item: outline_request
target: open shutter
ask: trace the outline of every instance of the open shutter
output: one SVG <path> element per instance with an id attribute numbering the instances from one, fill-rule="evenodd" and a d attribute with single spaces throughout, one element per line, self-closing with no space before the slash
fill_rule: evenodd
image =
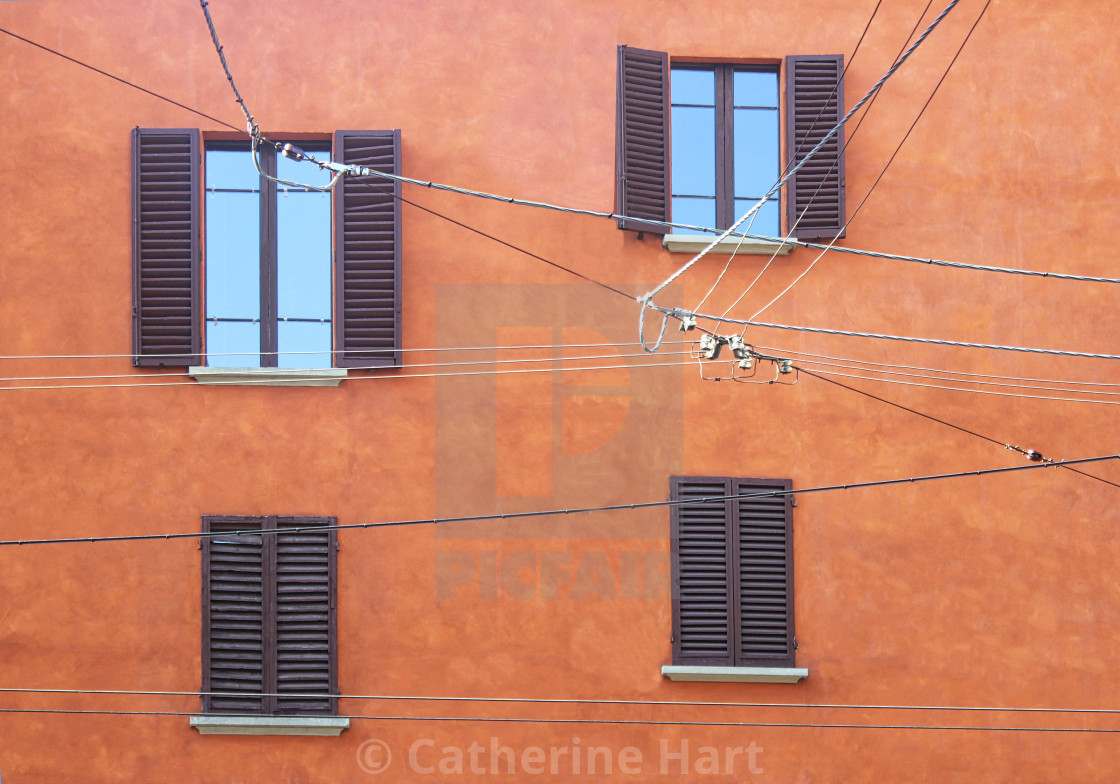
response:
<path id="1" fill-rule="evenodd" d="M 198 221 L 200 174 L 199 132 L 195 129 L 166 130 L 135 128 L 132 135 L 133 177 L 133 336 L 134 366 L 183 366 L 199 364 L 200 332 L 197 321 L 199 290 L 199 232 Z"/>
<path id="2" fill-rule="evenodd" d="M 649 220 L 666 222 L 670 221 L 670 125 L 668 57 L 666 53 L 620 46 L 618 50 L 616 182 L 616 212 L 627 217 L 618 221 L 619 228 L 662 234 L 668 233 L 668 227 L 644 222 Z"/>
<path id="3" fill-rule="evenodd" d="M 267 632 L 265 599 L 268 594 L 263 567 L 263 542 L 260 534 L 231 534 L 203 538 L 203 691 L 230 693 L 203 696 L 203 711 L 215 713 L 265 713 L 265 655 Z M 203 532 L 226 532 L 262 529 L 263 517 L 203 517 Z"/>
<path id="4" fill-rule="evenodd" d="M 791 56 L 786 58 L 787 112 L 787 156 L 797 165 L 844 116 L 843 82 L 843 59 L 841 55 L 817 56 Z M 844 236 L 845 212 L 844 190 L 845 186 L 843 146 L 844 132 L 842 127 L 789 182 L 788 221 L 792 235 L 799 239 L 830 239 Z"/>
<path id="5" fill-rule="evenodd" d="M 346 177 L 337 187 L 335 244 L 336 248 L 335 275 L 336 365 L 340 367 L 379 367 L 400 365 L 401 327 L 400 281 L 401 277 L 401 182 L 381 177 Z M 335 155 L 348 164 L 355 164 L 392 174 L 400 174 L 400 130 L 387 131 L 337 131 L 335 137 Z"/>
<path id="6" fill-rule="evenodd" d="M 739 609 L 738 665 L 794 666 L 794 654 L 792 548 L 792 497 L 788 495 L 736 499 Z M 790 480 L 758 479 L 735 480 L 733 491 L 736 496 L 791 490 Z"/>
<path id="7" fill-rule="evenodd" d="M 336 673 L 334 579 L 335 531 L 293 532 L 276 534 L 275 571 L 276 601 L 276 692 L 275 713 L 282 714 L 336 714 Z M 335 524 L 334 518 L 318 517 L 277 517 L 275 527 L 282 529 Z M 324 695 L 320 697 L 290 696 L 283 695 Z"/>
<path id="8" fill-rule="evenodd" d="M 719 501 L 708 503 L 689 503 L 674 505 L 671 512 L 674 628 L 674 664 L 730 666 L 734 663 L 733 625 L 735 616 L 734 597 L 734 571 L 731 567 L 732 523 L 730 501 Z M 728 479 L 707 477 L 673 477 L 671 491 L 671 499 L 686 501 L 730 495 L 731 483 Z"/>

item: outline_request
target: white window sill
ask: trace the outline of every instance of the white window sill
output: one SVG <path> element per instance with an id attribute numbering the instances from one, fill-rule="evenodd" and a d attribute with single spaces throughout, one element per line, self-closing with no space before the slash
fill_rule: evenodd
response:
<path id="1" fill-rule="evenodd" d="M 338 736 L 344 730 L 349 728 L 349 719 L 336 717 L 309 717 L 232 716 L 203 715 L 190 717 L 190 726 L 202 734 L 241 735 L 293 735 Z"/>
<path id="2" fill-rule="evenodd" d="M 347 379 L 348 371 L 344 368 L 297 369 L 281 368 L 239 368 L 190 366 L 187 373 L 200 384 L 269 386 L 324 386 L 337 387 L 342 380 Z"/>
<path id="3" fill-rule="evenodd" d="M 662 675 L 675 681 L 777 683 L 795 683 L 808 676 L 808 669 L 798 668 L 754 667 L 691 666 L 666 665 L 662 667 Z"/>
<path id="4" fill-rule="evenodd" d="M 730 236 L 718 243 L 709 253 L 713 254 L 760 255 L 788 255 L 795 246 L 790 243 Z M 663 239 L 663 246 L 672 253 L 681 253 L 696 254 L 705 249 L 719 235 L 711 234 L 666 234 Z"/>

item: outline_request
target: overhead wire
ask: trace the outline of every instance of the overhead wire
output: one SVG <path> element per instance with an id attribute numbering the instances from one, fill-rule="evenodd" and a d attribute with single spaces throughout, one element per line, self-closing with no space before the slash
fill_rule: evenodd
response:
<path id="1" fill-rule="evenodd" d="M 975 431 L 865 391 L 826 377 L 805 368 L 796 366 L 799 372 L 825 382 L 921 417 L 938 423 L 985 441 L 1019 453 L 1031 460 L 1036 454 L 1042 459 L 1042 453 L 1032 449 L 1025 449 L 1017 445 L 1013 445 L 1008 442 L 1003 442 Z M 1096 475 L 1084 471 L 1072 466 L 1065 466 L 1068 470 L 1094 480 L 1119 488 L 1120 484 L 1115 483 Z"/>
<path id="2" fill-rule="evenodd" d="M 966 270 L 1041 277 L 1080 282 L 1120 284 L 1120 278 L 1083 275 L 972 264 L 855 248 L 848 246 L 834 246 L 832 252 Z M 442 183 L 379 172 L 378 176 L 416 186 L 516 205 L 617 221 L 630 219 L 624 214 L 578 208 L 490 193 Z M 37 48 L 208 120 L 228 129 L 249 135 L 244 129 L 73 57 L 0 27 L 0 32 Z M 772 237 L 732 232 L 729 236 L 787 244 L 799 247 L 821 249 L 827 245 L 786 237 Z M 661 221 L 643 218 L 642 222 L 667 228 L 678 228 L 701 234 L 717 234 L 717 230 L 683 222 Z"/>
<path id="3" fill-rule="evenodd" d="M 196 540 L 235 535 L 257 536 L 282 533 L 287 534 L 317 531 L 350 530 L 500 520 L 523 519 L 657 508 L 685 505 L 702 505 L 742 499 L 771 498 L 900 485 L 960 478 L 985 476 L 1107 461 L 1120 458 L 1120 453 L 1100 456 L 1013 466 L 883 480 L 868 481 L 785 490 L 777 490 L 687 499 L 676 499 L 557 509 L 361 523 L 299 526 L 273 529 L 253 529 L 219 532 L 182 532 L 158 534 L 137 534 L 106 536 L 43 538 L 19 540 L 0 540 L 0 546 L 18 546 L 187 539 Z"/>
<path id="4" fill-rule="evenodd" d="M 880 93 L 876 93 L 858 119 L 853 130 L 845 136 L 836 160 L 831 163 L 825 175 L 821 177 L 816 189 L 809 199 L 805 207 L 788 228 L 787 235 L 792 237 L 801 221 L 808 212 L 812 203 L 819 195 L 828 179 L 835 170 L 839 160 L 844 154 L 877 100 Z M 828 104 L 835 96 L 868 30 L 880 7 L 881 2 L 876 4 L 871 16 L 851 56 L 847 61 L 827 100 L 823 102 L 812 124 L 810 131 L 815 130 L 816 125 Z M 749 293 L 770 268 L 782 247 L 781 245 L 771 253 L 769 258 L 746 288 L 724 312 L 725 315 L 737 306 Z M 893 59 L 897 60 L 909 43 L 933 1 L 929 0 L 925 9 L 914 25 L 907 38 Z M 802 276 L 817 263 L 827 250 L 833 246 L 846 227 L 846 223 L 817 258 L 813 260 Z M 803 145 L 803 139 L 792 154 L 783 171 L 787 170 L 794 162 Z M 717 280 L 716 285 L 722 280 L 730 266 L 730 260 Z M 707 297 L 693 309 L 699 311 Z M 745 232 L 749 235 L 750 229 L 749 225 Z M 715 290 L 715 284 L 708 296 Z M 722 324 L 717 322 L 716 329 Z M 743 243 L 742 239 L 736 249 Z"/>
<path id="5" fill-rule="evenodd" d="M 854 220 L 886 173 L 942 85 L 990 5 L 991 0 L 987 0 L 985 4 L 927 99 L 877 177 L 859 203 L 845 221 L 843 228 L 796 278 L 770 301 L 751 316 L 752 320 L 757 318 L 783 297 L 801 281 L 834 246 L 840 236 Z M 867 115 L 866 111 L 860 118 L 860 124 Z M 852 139 L 850 137 L 845 143 L 845 149 Z M 859 123 L 851 135 L 858 131 Z M 742 333 L 746 332 L 745 326 Z"/>
<path id="6" fill-rule="evenodd" d="M 643 310 L 651 303 L 653 297 L 677 279 L 734 231 L 752 215 L 758 211 L 768 198 L 778 192 L 784 184 L 813 158 L 844 126 L 850 118 L 872 98 L 889 78 L 897 71 L 949 13 L 956 7 L 960 0 L 952 0 L 914 43 L 869 90 L 821 139 L 808 153 L 772 186 L 759 202 L 714 240 L 709 245 L 639 300 Z"/>
<path id="7" fill-rule="evenodd" d="M 310 692 L 285 692 L 271 693 L 253 692 L 242 695 L 256 697 L 320 698 L 328 696 L 339 700 L 521 704 L 542 705 L 604 705 L 674 707 L 729 707 L 822 709 L 849 709 L 883 711 L 925 711 L 1007 713 L 1059 713 L 1097 715 L 1120 715 L 1120 709 L 1099 708 L 1021 707 L 989 706 L 827 703 L 661 700 L 569 698 L 497 697 L 373 694 L 346 694 L 328 695 Z M 0 693 L 15 693 L 93 696 L 182 696 L 187 697 L 228 696 L 231 692 L 85 689 L 0 688 Z"/>
<path id="8" fill-rule="evenodd" d="M 730 727 L 844 729 L 967 731 L 1059 733 L 1120 733 L 1120 728 L 1033 727 L 1027 726 L 990 726 L 833 723 L 787 722 L 611 719 L 534 717 L 432 716 L 362 714 L 339 714 L 331 718 L 357 720 L 542 724 L 595 725 Z M 165 716 L 188 717 L 198 714 L 187 711 L 149 711 L 12 708 L 0 708 L 0 713 L 19 714 L 45 714 L 115 716 Z M 221 714 L 226 717 L 233 717 L 238 714 Z"/>

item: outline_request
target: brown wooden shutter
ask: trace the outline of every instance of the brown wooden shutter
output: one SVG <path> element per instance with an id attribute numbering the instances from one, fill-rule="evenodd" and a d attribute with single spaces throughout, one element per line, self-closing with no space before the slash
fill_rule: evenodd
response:
<path id="1" fill-rule="evenodd" d="M 666 222 L 670 221 L 670 118 L 668 57 L 667 53 L 620 46 L 618 50 L 616 182 L 616 212 L 629 218 L 618 222 L 620 228 L 662 234 L 669 232 L 669 227 L 643 222 L 652 220 Z"/>
<path id="2" fill-rule="evenodd" d="M 401 227 L 400 182 L 380 177 L 356 177 L 346 176 L 337 188 L 336 219 L 335 304 L 337 367 L 399 366 L 401 341 Z M 356 164 L 393 174 L 401 173 L 400 130 L 387 131 L 338 131 L 335 135 L 335 155 L 348 164 Z"/>
<path id="3" fill-rule="evenodd" d="M 264 555 L 262 536 L 258 534 L 229 534 L 223 536 L 207 537 L 202 540 L 203 560 L 203 693 L 228 692 L 230 696 L 203 694 L 203 711 L 215 713 L 265 713 L 266 659 L 267 625 L 265 599 L 269 592 L 263 567 Z M 259 530 L 263 527 L 264 517 L 203 517 L 203 532 L 223 532 Z"/>
<path id="4" fill-rule="evenodd" d="M 335 531 L 307 531 L 277 534 L 275 555 L 276 617 L 275 623 L 276 671 L 276 702 L 274 712 L 282 714 L 336 713 L 335 594 Z M 334 518 L 294 517 L 277 517 L 275 526 L 280 529 L 335 524 Z M 315 694 L 323 697 L 282 696 L 286 694 L 304 695 Z"/>
<path id="5" fill-rule="evenodd" d="M 164 130 L 135 128 L 132 135 L 133 175 L 133 334 L 134 366 L 183 366 L 199 364 L 200 332 L 198 321 L 200 235 L 198 221 L 200 194 L 200 151 L 199 132 L 195 129 Z"/>
<path id="6" fill-rule="evenodd" d="M 794 666 L 792 527 L 792 496 L 788 495 L 739 499 L 735 502 L 737 530 L 738 592 L 739 605 L 738 616 L 739 637 L 737 665 Z M 790 480 L 770 479 L 741 479 L 734 482 L 733 495 L 742 495 L 791 490 Z"/>
<path id="7" fill-rule="evenodd" d="M 688 503 L 673 506 L 671 511 L 674 627 L 674 664 L 730 666 L 734 663 L 733 620 L 736 616 L 734 598 L 735 571 L 731 568 L 733 539 L 731 505 L 727 500 L 710 503 Z M 672 477 L 671 499 L 686 501 L 708 497 L 723 497 L 731 494 L 731 480 L 712 477 Z"/>
<path id="8" fill-rule="evenodd" d="M 843 59 L 841 55 L 816 56 L 791 56 L 786 58 L 787 114 L 787 158 L 798 164 L 844 116 L 843 82 Z M 844 133 L 842 127 L 809 162 L 791 178 L 788 187 L 788 225 L 797 239 L 830 239 L 844 236 L 845 212 L 845 180 L 843 146 Z"/>

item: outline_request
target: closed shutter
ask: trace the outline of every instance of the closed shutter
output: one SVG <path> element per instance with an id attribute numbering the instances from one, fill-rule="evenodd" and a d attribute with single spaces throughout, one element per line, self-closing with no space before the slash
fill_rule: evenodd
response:
<path id="1" fill-rule="evenodd" d="M 739 622 L 738 665 L 794 666 L 794 647 L 791 514 L 793 500 L 789 494 L 769 497 L 740 498 L 735 503 L 737 521 Z M 790 480 L 744 479 L 734 481 L 733 495 L 744 495 L 791 490 Z"/>
<path id="2" fill-rule="evenodd" d="M 787 156 L 798 164 L 844 116 L 843 82 L 843 58 L 839 55 L 791 56 L 786 58 L 787 112 Z M 787 201 L 789 228 L 797 239 L 831 239 L 844 236 L 845 212 L 844 188 L 845 184 L 843 145 L 844 133 L 842 127 L 790 181 Z"/>
<path id="3" fill-rule="evenodd" d="M 619 228 L 663 234 L 670 230 L 666 226 L 646 223 L 642 221 L 670 221 L 670 127 L 668 54 L 620 46 L 618 50 L 618 68 L 617 85 L 616 212 L 627 217 L 618 221 Z"/>
<path id="4" fill-rule="evenodd" d="M 200 333 L 197 321 L 199 290 L 199 236 L 198 217 L 200 164 L 199 133 L 194 129 L 170 130 L 136 128 L 132 136 L 133 176 L 133 337 L 134 366 L 185 366 L 199 363 Z"/>
<path id="5" fill-rule="evenodd" d="M 217 713 L 265 713 L 266 656 L 267 628 L 265 613 L 265 597 L 270 593 L 264 580 L 262 535 L 257 534 L 229 534 L 203 538 L 203 673 L 203 711 Z M 203 517 L 203 532 L 225 532 L 259 530 L 263 527 L 264 517 Z M 219 695 L 210 692 L 228 693 Z"/>
<path id="6" fill-rule="evenodd" d="M 335 531 L 307 531 L 277 534 L 275 559 L 276 613 L 276 713 L 335 713 L 334 586 Z M 334 518 L 278 517 L 275 526 L 280 529 L 334 524 Z M 320 698 L 284 694 L 303 695 L 324 695 Z"/>
<path id="7" fill-rule="evenodd" d="M 732 521 L 730 501 L 720 501 L 711 503 L 684 503 L 671 507 L 674 605 L 674 663 L 730 667 L 733 663 L 734 571 L 731 567 Z M 701 477 L 673 477 L 671 495 L 673 500 L 690 501 L 710 497 L 730 496 L 731 484 L 728 479 Z"/>
<path id="8" fill-rule="evenodd" d="M 336 207 L 335 258 L 336 335 L 337 367 L 400 366 L 401 326 L 400 284 L 401 280 L 401 182 L 380 177 L 347 177 L 339 183 Z M 338 131 L 335 135 L 335 153 L 344 163 L 364 166 L 391 174 L 400 174 L 400 130 L 388 131 Z"/>

